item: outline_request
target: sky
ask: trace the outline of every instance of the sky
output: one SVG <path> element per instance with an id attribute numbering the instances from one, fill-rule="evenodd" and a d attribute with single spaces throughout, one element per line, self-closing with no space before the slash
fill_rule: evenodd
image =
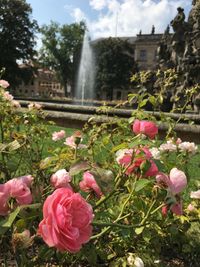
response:
<path id="1" fill-rule="evenodd" d="M 127 36 L 136 36 L 140 30 L 144 33 L 150 33 L 153 25 L 155 26 L 155 33 L 160 33 L 164 31 L 167 26 L 177 13 L 177 7 L 180 6 L 184 8 L 186 16 L 188 15 L 191 5 L 192 0 L 26 0 L 31 6 L 33 10 L 32 17 L 37 20 L 39 25 L 48 24 L 53 21 L 63 24 L 68 24 L 84 20 L 86 23 L 92 39 L 96 39 L 101 37 L 118 36 L 116 37 Z"/>

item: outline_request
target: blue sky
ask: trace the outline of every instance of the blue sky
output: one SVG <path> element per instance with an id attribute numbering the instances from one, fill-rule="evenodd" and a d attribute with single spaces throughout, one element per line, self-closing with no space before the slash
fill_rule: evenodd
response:
<path id="1" fill-rule="evenodd" d="M 31 5 L 33 10 L 32 17 L 37 20 L 40 26 L 44 24 L 49 24 L 51 20 L 58 22 L 61 24 L 67 24 L 80 21 L 81 20 L 85 20 L 90 31 L 90 35 L 94 39 L 101 37 L 116 36 L 135 36 L 141 29 L 143 33 L 148 33 L 151 31 L 152 25 L 155 25 L 156 32 L 163 32 L 167 26 L 168 23 L 173 19 L 177 12 L 176 10 L 178 6 L 182 6 L 185 10 L 187 16 L 191 6 L 191 0 L 26 0 Z"/>

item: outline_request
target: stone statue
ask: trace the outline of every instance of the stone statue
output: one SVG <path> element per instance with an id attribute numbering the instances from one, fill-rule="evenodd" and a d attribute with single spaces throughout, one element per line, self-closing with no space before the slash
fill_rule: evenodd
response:
<path id="1" fill-rule="evenodd" d="M 167 27 L 164 33 L 166 35 L 168 35 L 170 32 L 170 26 L 168 24 Z"/>
<path id="2" fill-rule="evenodd" d="M 179 75 L 174 91 L 172 94 L 172 100 L 175 96 L 179 96 L 183 99 L 178 102 L 174 105 L 182 106 L 182 100 L 184 100 L 185 90 L 189 87 L 197 85 L 195 84 L 200 84 L 200 0 L 192 0 L 192 8 L 189 14 L 188 20 L 186 23 L 185 18 L 184 9 L 180 7 L 177 8 L 178 13 L 177 14 L 170 24 L 175 32 L 172 34 L 169 33 L 169 24 L 162 38 L 157 51 L 159 66 L 161 70 L 167 69 L 172 62 L 172 66 L 176 71 Z M 194 98 L 192 102 L 193 106 L 195 105 L 195 110 L 200 111 L 200 92 Z"/>
<path id="3" fill-rule="evenodd" d="M 181 27 L 184 27 L 185 18 L 184 9 L 180 7 L 177 8 L 178 13 L 175 18 L 170 22 L 172 23 L 170 23 L 174 31 L 175 32 L 179 31 L 179 30 L 183 28 Z"/>
<path id="4" fill-rule="evenodd" d="M 152 27 L 151 34 L 155 34 L 155 26 L 153 24 Z"/>

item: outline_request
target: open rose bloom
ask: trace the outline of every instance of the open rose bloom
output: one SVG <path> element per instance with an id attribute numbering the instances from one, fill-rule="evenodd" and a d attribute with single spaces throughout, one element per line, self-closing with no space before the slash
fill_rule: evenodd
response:
<path id="1" fill-rule="evenodd" d="M 8 86 L 9 87 L 10 84 L 5 80 L 0 80 L 0 86 L 4 88 L 5 90 Z"/>
<path id="2" fill-rule="evenodd" d="M 65 133 L 66 134 L 64 130 L 60 130 L 62 131 L 54 132 L 52 135 L 52 139 L 53 141 L 57 141 L 63 139 L 65 137 Z"/>
<path id="3" fill-rule="evenodd" d="M 43 210 L 43 219 L 40 223 L 38 232 L 42 237 L 46 244 L 51 247 L 55 247 L 61 251 L 77 252 L 81 249 L 82 245 L 88 242 L 92 233 L 92 228 L 91 224 L 93 219 L 93 213 L 92 208 L 79 193 L 75 193 L 68 188 L 59 188 L 54 191 L 52 195 L 48 196 L 44 203 Z"/>
<path id="4" fill-rule="evenodd" d="M 30 188 L 31 184 L 32 184 L 33 178 L 30 174 L 26 176 L 18 177 L 19 178 L 14 178 L 10 180 L 4 184 L 0 184 L 0 215 L 6 215 L 9 213 L 10 209 L 8 203 L 10 199 L 10 198 L 14 198 L 18 206 L 19 205 L 24 205 L 31 204 L 32 202 L 32 196 Z"/>
<path id="5" fill-rule="evenodd" d="M 80 149 L 84 148 L 88 148 L 87 147 L 85 144 L 81 144 L 82 140 L 82 135 L 80 131 L 75 132 L 72 136 L 66 138 L 65 142 L 64 143 L 65 145 L 70 146 L 70 147 L 75 149 L 76 148 Z"/>

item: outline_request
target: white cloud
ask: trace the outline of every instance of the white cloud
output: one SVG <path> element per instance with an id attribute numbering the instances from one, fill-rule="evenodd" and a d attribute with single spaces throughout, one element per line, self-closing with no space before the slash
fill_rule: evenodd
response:
<path id="1" fill-rule="evenodd" d="M 79 8 L 74 8 L 72 12 L 71 13 L 72 16 L 75 20 L 75 22 L 79 22 L 83 20 L 86 20 L 86 17 L 83 11 Z"/>
<path id="2" fill-rule="evenodd" d="M 90 0 L 89 3 L 92 8 L 96 11 L 100 11 L 97 19 L 91 20 L 88 18 L 86 19 L 92 38 L 104 37 L 113 36 L 135 36 L 141 29 L 143 33 L 150 33 L 153 24 L 155 27 L 156 33 L 160 33 L 164 31 L 169 23 L 173 19 L 177 12 L 177 6 L 187 7 L 191 5 L 191 0 Z M 81 10 L 76 8 L 71 13 L 75 20 L 86 17 Z"/>
<path id="3" fill-rule="evenodd" d="M 96 10 L 101 10 L 106 7 L 107 3 L 108 5 L 109 0 L 90 0 L 89 3 L 92 8 Z"/>

